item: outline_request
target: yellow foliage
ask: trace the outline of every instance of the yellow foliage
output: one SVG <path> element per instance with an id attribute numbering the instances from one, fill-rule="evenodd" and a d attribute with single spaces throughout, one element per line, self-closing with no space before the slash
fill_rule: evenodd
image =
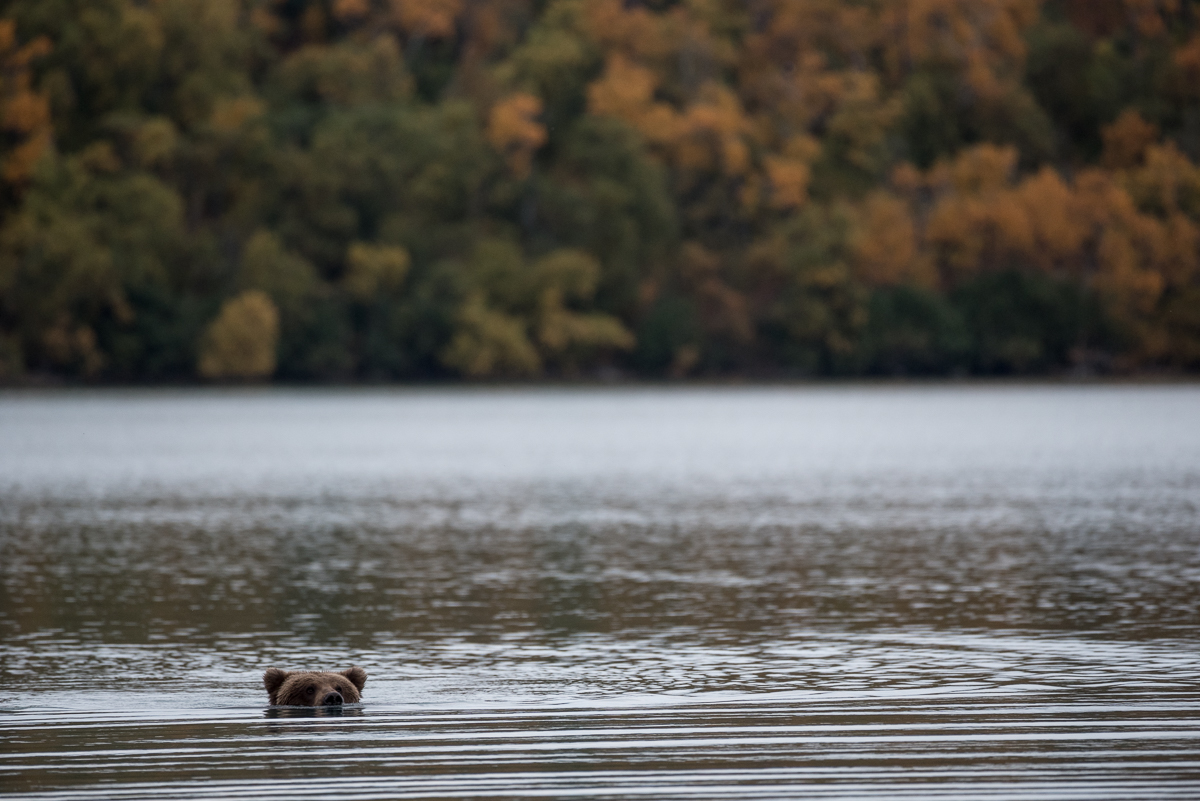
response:
<path id="1" fill-rule="evenodd" d="M 212 379 L 232 378 L 241 379 L 267 378 L 274 373 L 276 365 L 276 351 L 279 335 L 279 314 L 272 300 L 263 291 L 249 290 L 225 302 L 216 318 L 207 328 L 201 344 L 198 371 L 201 376 Z"/>
<path id="2" fill-rule="evenodd" d="M 368 301 L 382 293 L 395 293 L 403 284 L 410 268 L 410 256 L 404 248 L 393 246 L 379 246 L 356 242 L 349 247 L 346 260 L 347 268 L 342 284 L 351 296 L 361 301 Z"/>
<path id="3" fill-rule="evenodd" d="M 313 290 L 319 280 L 313 267 L 309 262 L 287 250 L 276 234 L 267 230 L 258 230 L 246 243 L 243 249 L 241 262 L 240 285 L 247 289 L 256 289 L 264 291 L 285 309 L 296 303 Z"/>
<path id="4" fill-rule="evenodd" d="M 600 264 L 593 256 L 584 251 L 573 249 L 559 249 L 541 258 L 532 267 L 543 285 L 539 298 L 536 325 L 537 341 L 546 357 L 573 369 L 572 356 L 582 351 L 611 350 L 629 350 L 635 345 L 635 338 L 617 319 L 607 314 L 577 312 L 568 308 L 567 300 L 586 302 L 594 295 L 601 270 Z"/>
<path id="5" fill-rule="evenodd" d="M 471 377 L 495 377 L 535 375 L 541 371 L 541 358 L 526 334 L 524 324 L 519 318 L 488 308 L 482 295 L 476 294 L 471 296 L 460 311 L 457 330 L 441 357 L 445 365 Z"/>
<path id="6" fill-rule="evenodd" d="M 459 311 L 451 342 L 439 355 L 444 365 L 470 377 L 507 377 L 537 375 L 546 364 L 569 373 L 574 371 L 580 359 L 594 355 L 598 351 L 629 350 L 636 340 L 618 319 L 604 313 L 577 311 L 571 304 L 588 304 L 594 295 L 601 270 L 598 260 L 587 252 L 574 249 L 558 249 L 529 264 L 513 243 L 494 242 L 487 252 L 476 254 L 476 264 L 481 266 L 490 261 L 491 267 L 481 270 L 482 285 L 468 297 Z"/>
<path id="7" fill-rule="evenodd" d="M 540 258 L 534 265 L 534 271 L 542 282 L 556 289 L 562 297 L 570 300 L 587 301 L 593 297 L 600 277 L 601 267 L 596 258 L 586 251 L 563 247 Z"/>
<path id="8" fill-rule="evenodd" d="M 86 147 L 79 155 L 79 162 L 91 172 L 98 174 L 113 174 L 121 170 L 122 166 L 121 160 L 110 142 L 102 140 L 93 143 Z"/>
<path id="9" fill-rule="evenodd" d="M 242 96 L 231 98 L 221 98 L 214 103 L 209 122 L 215 132 L 227 134 L 235 133 L 241 129 L 246 123 L 259 117 L 263 114 L 264 106 L 260 100 L 252 96 Z"/>
<path id="10" fill-rule="evenodd" d="M 536 120 L 542 111 L 542 101 L 537 96 L 526 93 L 515 93 L 495 104 L 490 112 L 486 133 L 489 143 L 505 157 L 511 172 L 519 179 L 527 177 L 530 171 L 533 155 L 547 140 L 546 128 Z"/>
<path id="11" fill-rule="evenodd" d="M 581 313 L 568 310 L 563 303 L 562 292 L 555 288 L 549 288 L 543 291 L 540 301 L 538 328 L 538 342 L 549 355 L 558 356 L 571 349 L 605 349 L 630 350 L 635 344 L 635 338 L 615 317 L 600 313 Z"/>
<path id="12" fill-rule="evenodd" d="M 178 132 L 171 120 L 165 117 L 153 117 L 139 126 L 134 135 L 134 154 L 140 166 L 149 168 L 160 165 L 165 162 L 175 153 L 178 143 Z"/>

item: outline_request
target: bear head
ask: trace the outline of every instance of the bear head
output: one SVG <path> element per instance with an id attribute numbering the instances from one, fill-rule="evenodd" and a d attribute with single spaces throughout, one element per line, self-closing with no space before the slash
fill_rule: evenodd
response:
<path id="1" fill-rule="evenodd" d="M 353 667 L 340 672 L 286 671 L 276 668 L 269 668 L 263 675 L 264 685 L 269 695 L 269 703 L 274 706 L 335 706 L 359 702 L 367 674 L 362 668 Z"/>

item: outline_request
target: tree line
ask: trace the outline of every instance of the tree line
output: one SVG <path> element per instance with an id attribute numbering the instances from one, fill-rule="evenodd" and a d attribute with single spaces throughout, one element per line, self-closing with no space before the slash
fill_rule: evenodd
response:
<path id="1" fill-rule="evenodd" d="M 1200 2 L 1181 0 L 7 0 L 0 10 L 0 380 L 176 381 L 202 379 L 369 380 L 463 378 L 1009 374 L 1200 369 Z"/>

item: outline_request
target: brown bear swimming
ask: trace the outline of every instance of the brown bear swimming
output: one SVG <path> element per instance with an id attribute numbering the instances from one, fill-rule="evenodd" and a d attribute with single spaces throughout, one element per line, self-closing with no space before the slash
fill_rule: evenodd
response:
<path id="1" fill-rule="evenodd" d="M 271 706 L 336 706 L 359 702 L 367 674 L 362 668 L 353 667 L 340 672 L 286 671 L 276 668 L 270 668 L 264 673 L 263 680 Z"/>

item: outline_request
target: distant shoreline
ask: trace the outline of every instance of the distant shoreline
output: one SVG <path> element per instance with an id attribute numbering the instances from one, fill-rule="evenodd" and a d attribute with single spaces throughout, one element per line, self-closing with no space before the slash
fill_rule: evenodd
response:
<path id="1" fill-rule="evenodd" d="M 1200 373 L 1163 371 L 1126 374 L 1082 375 L 1068 373 L 994 376 L 985 375 L 927 376 L 697 377 L 672 379 L 639 377 L 517 380 L 472 380 L 456 378 L 401 381 L 312 381 L 290 380 L 258 381 L 172 381 L 150 382 L 85 381 L 56 377 L 0 382 L 0 393 L 32 391 L 148 390 L 249 391 L 287 390 L 346 390 L 350 391 L 435 390 L 614 389 L 694 389 L 862 387 L 1045 386 L 1143 386 L 1200 384 Z"/>

